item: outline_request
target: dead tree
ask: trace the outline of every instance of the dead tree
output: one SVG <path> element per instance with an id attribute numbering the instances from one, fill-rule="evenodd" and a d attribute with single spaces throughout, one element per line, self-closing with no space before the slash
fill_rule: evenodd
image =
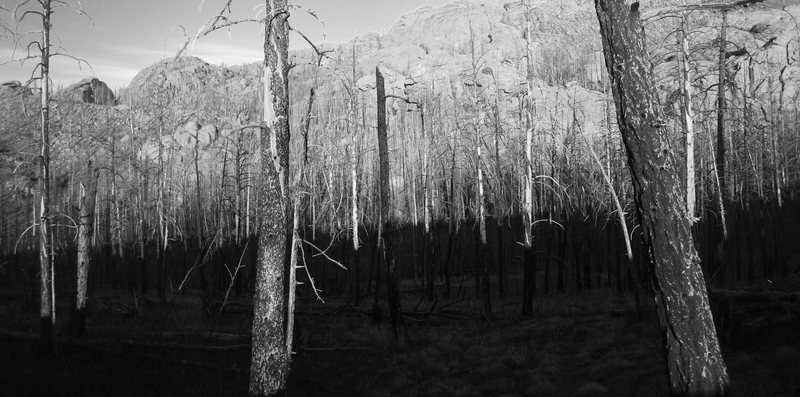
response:
<path id="1" fill-rule="evenodd" d="M 88 276 L 91 265 L 91 242 L 94 236 L 95 208 L 97 189 L 97 181 L 99 177 L 99 169 L 91 167 L 93 162 L 89 161 L 86 185 L 81 184 L 81 199 L 78 232 L 76 300 L 74 310 L 70 319 L 70 331 L 73 336 L 83 337 L 85 333 L 86 304 Z"/>
<path id="2" fill-rule="evenodd" d="M 395 339 L 399 339 L 398 327 L 404 325 L 400 311 L 399 294 L 396 277 L 396 264 L 393 251 L 392 236 L 394 225 L 389 215 L 390 211 L 390 173 L 388 155 L 388 146 L 386 116 L 386 100 L 384 80 L 379 68 L 376 67 L 377 117 L 377 123 L 379 167 L 379 200 L 380 216 L 379 223 L 381 230 L 379 240 L 386 273 L 387 300 L 391 317 Z M 376 295 L 378 290 L 376 287 Z"/>
<path id="3" fill-rule="evenodd" d="M 281 394 L 285 391 L 290 359 L 287 347 L 286 317 L 294 314 L 287 312 L 287 272 L 291 226 L 289 220 L 290 209 L 288 191 L 289 140 L 288 41 L 289 32 L 287 0 L 270 0 L 265 3 L 265 38 L 264 47 L 265 59 L 263 79 L 264 87 L 264 123 L 261 129 L 262 156 L 261 160 L 262 174 L 259 192 L 259 225 L 260 229 L 254 302 L 254 316 L 252 332 L 252 348 L 249 389 L 249 395 L 266 396 Z"/>
<path id="4" fill-rule="evenodd" d="M 649 69 L 642 26 L 638 10 L 639 3 L 622 0 L 596 0 L 595 5 L 601 31 L 606 64 L 612 83 L 613 94 L 617 107 L 617 117 L 626 150 L 634 188 L 634 197 L 652 265 L 653 284 L 661 328 L 664 335 L 669 380 L 672 394 L 689 396 L 717 396 L 726 394 L 729 388 L 729 380 L 720 349 L 711 313 L 705 284 L 691 233 L 691 224 L 684 201 L 679 174 L 678 158 L 671 148 L 666 126 L 661 119 L 661 106 Z"/>
<path id="5" fill-rule="evenodd" d="M 684 12 L 680 16 L 680 27 L 678 31 L 679 74 L 681 98 L 681 121 L 685 136 L 686 164 L 686 199 L 687 211 L 693 223 L 694 221 L 696 195 L 695 186 L 695 149 L 694 114 L 692 106 L 692 76 L 689 64 L 688 25 L 687 21 L 688 17 Z"/>
<path id="6" fill-rule="evenodd" d="M 40 312 L 41 328 L 40 337 L 42 353 L 47 355 L 55 353 L 55 343 L 53 330 L 56 320 L 52 246 L 51 213 L 50 126 L 51 95 L 50 90 L 50 65 L 51 57 L 58 54 L 57 47 L 55 50 L 50 38 L 52 29 L 51 22 L 54 5 L 51 0 L 39 0 L 35 2 L 28 0 L 19 3 L 12 12 L 13 16 L 20 15 L 14 22 L 20 26 L 25 18 L 35 18 L 35 24 L 40 24 L 41 29 L 21 34 L 18 39 L 22 39 L 29 34 L 41 35 L 38 39 L 33 39 L 25 46 L 27 55 L 19 61 L 24 62 L 33 59 L 37 64 L 34 70 L 38 69 L 38 76 L 31 79 L 25 86 L 35 80 L 40 80 L 40 115 L 38 172 L 36 193 L 39 197 L 39 208 L 34 210 L 35 216 L 38 220 L 38 248 L 40 267 L 39 277 L 40 283 Z M 23 9 L 32 3 L 36 4 L 34 9 L 27 10 Z"/>
<path id="7" fill-rule="evenodd" d="M 725 124 L 724 122 L 726 110 L 726 87 L 728 83 L 727 78 L 727 59 L 726 54 L 727 40 L 726 36 L 727 28 L 727 11 L 722 11 L 722 18 L 720 34 L 720 42 L 718 68 L 717 123 L 717 143 L 716 166 L 720 183 L 720 194 L 724 202 L 730 196 L 728 192 L 729 184 L 726 166 L 726 147 Z"/>

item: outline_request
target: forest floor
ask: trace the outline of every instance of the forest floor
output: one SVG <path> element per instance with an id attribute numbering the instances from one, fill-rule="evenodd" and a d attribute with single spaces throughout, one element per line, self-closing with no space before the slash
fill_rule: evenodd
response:
<path id="1" fill-rule="evenodd" d="M 385 314 L 382 326 L 371 326 L 371 299 L 365 299 L 359 308 L 344 300 L 301 304 L 297 311 L 296 348 L 288 388 L 293 396 L 666 396 L 666 380 L 661 340 L 652 309 L 638 316 L 632 299 L 604 290 L 595 290 L 537 298 L 533 317 L 519 318 L 518 305 L 495 302 L 496 313 L 490 317 L 481 316 L 479 301 L 453 300 L 432 305 L 409 297 L 404 303 L 409 341 L 398 344 Z M 23 303 L 18 293 L 0 292 L 0 396 L 122 396 L 247 395 L 249 359 L 249 310 L 244 300 L 221 318 L 201 314 L 199 297 L 185 295 L 168 304 L 158 304 L 156 297 L 138 299 L 103 290 L 91 297 L 86 339 L 69 339 L 64 314 L 58 322 L 58 356 L 44 361 L 37 353 L 36 335 L 38 320 L 35 309 Z M 723 348 L 736 396 L 800 396 L 800 320 L 796 307 L 779 304 L 735 308 L 736 333 Z"/>

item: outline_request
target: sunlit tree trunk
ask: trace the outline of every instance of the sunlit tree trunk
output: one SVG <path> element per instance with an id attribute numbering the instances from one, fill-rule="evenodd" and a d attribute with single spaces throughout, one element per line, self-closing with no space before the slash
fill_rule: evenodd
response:
<path id="1" fill-rule="evenodd" d="M 92 167 L 91 161 L 89 161 L 86 185 L 81 184 L 80 212 L 78 230 L 77 269 L 76 298 L 74 310 L 70 322 L 70 331 L 74 336 L 83 337 L 85 333 L 85 323 L 88 275 L 91 265 L 91 242 L 94 236 L 95 206 L 97 190 L 97 181 L 99 177 L 99 169 Z"/>
<path id="2" fill-rule="evenodd" d="M 678 32 L 679 56 L 679 71 L 681 96 L 681 119 L 685 137 L 686 163 L 686 203 L 688 216 L 693 223 L 694 221 L 696 196 L 695 189 L 694 145 L 695 145 L 693 113 L 692 106 L 692 88 L 691 84 L 692 78 L 689 66 L 689 50 L 687 32 L 687 14 L 682 14 L 680 18 L 680 27 Z"/>
<path id="3" fill-rule="evenodd" d="M 527 105 L 525 111 L 525 169 L 523 210 L 524 246 L 523 295 L 522 314 L 526 315 L 532 312 L 536 284 L 533 225 L 534 219 L 533 164 L 532 150 L 534 129 L 533 120 L 533 86 L 534 70 L 532 40 L 532 31 L 531 10 L 526 0 L 525 13 L 526 29 L 525 33 L 526 51 L 526 73 Z"/>
<path id="4" fill-rule="evenodd" d="M 166 256 L 169 240 L 169 236 L 166 193 L 166 173 L 164 161 L 164 146 L 162 137 L 163 119 L 159 125 L 158 142 L 158 155 L 159 177 L 158 202 L 159 232 L 159 242 L 157 243 L 159 254 L 160 265 L 158 270 L 157 283 L 158 295 L 161 302 L 166 302 L 166 290 L 167 266 Z"/>
<path id="5" fill-rule="evenodd" d="M 252 332 L 252 348 L 249 389 L 249 395 L 263 396 L 278 395 L 285 391 L 290 359 L 287 349 L 286 319 L 294 313 L 287 313 L 287 270 L 290 238 L 289 207 L 287 180 L 289 160 L 288 38 L 289 34 L 287 0 L 268 0 L 265 4 L 266 25 L 264 48 L 265 55 L 264 76 L 264 125 L 261 131 L 261 162 L 262 172 L 259 191 L 259 241 L 254 301 L 254 316 Z"/>
<path id="6" fill-rule="evenodd" d="M 350 96 L 348 99 L 348 123 L 352 134 L 351 167 L 350 171 L 351 187 L 351 234 L 353 250 L 353 256 L 351 268 L 353 270 L 355 283 L 354 287 L 355 305 L 359 305 L 361 297 L 360 251 L 361 243 L 359 236 L 359 225 L 360 221 L 359 208 L 359 172 L 360 129 L 358 125 L 358 103 L 356 94 L 350 90 Z M 356 82 L 358 77 L 357 70 L 356 43 L 353 41 L 352 52 L 352 61 L 351 65 L 352 75 L 352 81 Z"/>
<path id="7" fill-rule="evenodd" d="M 38 189 L 40 197 L 39 220 L 39 242 L 40 280 L 41 284 L 40 295 L 41 342 L 43 353 L 48 354 L 54 353 L 55 346 L 53 329 L 56 321 L 55 304 L 54 275 L 52 237 L 50 226 L 50 132 L 50 52 L 51 48 L 50 39 L 50 22 L 52 14 L 51 0 L 43 0 L 39 2 L 42 6 L 42 42 L 39 43 L 41 52 L 40 69 L 41 97 L 40 164 L 38 183 Z"/>
<path id="8" fill-rule="evenodd" d="M 729 380 L 717 339 L 699 259 L 695 250 L 680 181 L 677 157 L 672 150 L 666 127 L 660 118 L 661 105 L 650 73 L 637 1 L 630 5 L 624 0 L 596 0 L 595 5 L 601 29 L 606 65 L 610 75 L 616 104 L 618 121 L 628 156 L 638 213 L 652 263 L 657 307 L 665 344 L 670 387 L 673 394 L 685 396 L 717 396 L 726 394 L 729 388 Z"/>
<path id="9" fill-rule="evenodd" d="M 380 244 L 386 272 L 387 292 L 387 298 L 395 339 L 399 339 L 400 335 L 398 328 L 404 325 L 400 310 L 399 294 L 396 276 L 396 264 L 393 249 L 392 233 L 394 233 L 394 224 L 390 217 L 390 174 L 388 154 L 388 146 L 386 116 L 386 100 L 384 79 L 378 67 L 376 70 L 377 112 L 377 124 L 379 167 L 379 201 L 380 213 L 379 224 L 381 225 Z"/>
<path id="10" fill-rule="evenodd" d="M 423 146 L 423 179 L 424 183 L 423 192 L 424 196 L 423 205 L 423 219 L 424 225 L 423 248 L 423 257 L 425 258 L 423 263 L 424 283 L 425 294 L 430 301 L 433 301 L 435 297 L 434 282 L 434 246 L 432 225 L 433 219 L 433 199 L 432 195 L 434 190 L 431 185 L 432 184 L 430 158 L 430 154 L 434 146 L 434 136 L 431 131 L 426 134 L 425 125 L 425 107 L 423 103 L 419 108 L 420 112 L 420 118 Z"/>
<path id="11" fill-rule="evenodd" d="M 353 134 L 353 148 L 351 151 L 351 173 L 350 177 L 351 181 L 351 234 L 353 249 L 353 261 L 351 267 L 354 271 L 355 287 L 354 292 L 356 305 L 360 304 L 360 298 L 361 292 L 360 285 L 360 247 L 361 245 L 359 237 L 359 207 L 358 162 L 358 152 L 360 149 L 358 134 L 358 130 L 354 123 L 355 119 L 355 109 L 351 109 L 351 122 L 351 126 Z M 351 97 L 350 106 L 355 107 L 355 99 Z"/>
<path id="12" fill-rule="evenodd" d="M 781 124 L 782 124 L 782 100 L 784 88 L 782 73 L 780 76 L 781 82 L 781 88 L 779 91 L 779 99 L 777 108 L 776 110 L 775 101 L 772 92 L 775 91 L 773 79 L 771 75 L 768 80 L 769 94 L 769 106 L 772 119 L 770 123 L 771 127 L 770 136 L 771 154 L 773 166 L 773 183 L 778 206 L 779 208 L 783 206 L 781 183 L 780 173 L 781 167 L 778 139 L 782 132 Z"/>

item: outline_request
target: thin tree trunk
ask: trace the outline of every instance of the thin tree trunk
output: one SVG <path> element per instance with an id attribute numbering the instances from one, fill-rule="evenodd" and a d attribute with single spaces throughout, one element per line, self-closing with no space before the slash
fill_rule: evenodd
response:
<path id="1" fill-rule="evenodd" d="M 380 197 L 380 222 L 382 229 L 380 236 L 383 257 L 386 270 L 387 298 L 395 339 L 399 341 L 400 335 L 397 328 L 402 326 L 405 332 L 404 320 L 400 314 L 399 294 L 396 277 L 396 264 L 393 251 L 392 233 L 394 232 L 394 224 L 389 216 L 390 210 L 390 173 L 388 155 L 388 146 L 386 120 L 386 100 L 384 84 L 384 79 L 379 69 L 376 66 L 377 106 L 377 127 L 379 151 Z"/>
<path id="2" fill-rule="evenodd" d="M 633 260 L 633 254 L 628 230 L 625 217 L 626 215 L 614 187 L 610 177 L 604 169 L 601 161 L 594 150 L 591 143 L 586 136 L 582 134 L 592 157 L 597 165 L 607 186 L 617 213 L 621 231 L 625 245 L 628 264 L 632 264 Z"/>
<path id="3" fill-rule="evenodd" d="M 686 160 L 686 200 L 687 212 L 693 224 L 694 220 L 696 196 L 695 187 L 694 146 L 695 142 L 692 103 L 692 89 L 691 82 L 692 78 L 689 66 L 689 55 L 687 19 L 687 15 L 682 13 L 681 17 L 679 33 L 679 57 L 680 69 L 679 73 L 680 79 L 682 124 L 685 136 Z"/>
<path id="4" fill-rule="evenodd" d="M 166 207 L 167 203 L 166 196 L 166 173 L 164 165 L 163 153 L 164 147 L 162 137 L 163 133 L 161 124 L 158 132 L 159 150 L 158 154 L 159 172 L 158 214 L 159 218 L 159 242 L 156 244 L 160 247 L 159 252 L 160 265 L 158 270 L 157 283 L 157 291 L 159 299 L 162 303 L 166 303 L 167 299 L 166 290 L 167 266 L 166 256 L 169 240 L 168 220 Z"/>
<path id="5" fill-rule="evenodd" d="M 637 1 L 632 8 L 625 0 L 595 0 L 595 6 L 600 24 L 607 69 L 611 78 L 620 129 L 627 151 L 637 209 L 653 266 L 653 281 L 659 318 L 665 342 L 670 387 L 673 394 L 688 396 L 717 396 L 726 394 L 729 388 L 729 377 L 720 350 L 698 257 L 692 240 L 691 229 L 682 192 L 676 155 L 670 149 L 669 136 L 660 118 L 660 104 L 649 70 Z"/>
<path id="6" fill-rule="evenodd" d="M 527 105 L 525 112 L 526 131 L 525 152 L 525 170 L 523 210 L 523 220 L 524 238 L 523 247 L 524 251 L 523 270 L 523 301 L 521 313 L 528 316 L 532 311 L 536 285 L 536 270 L 535 266 L 533 225 L 535 212 L 534 206 L 533 177 L 533 161 L 532 150 L 534 127 L 533 120 L 534 102 L 533 104 L 534 52 L 532 46 L 532 28 L 531 11 L 529 2 L 525 1 L 525 13 L 526 29 L 525 33 L 526 51 L 526 71 Z M 547 285 L 547 280 L 545 280 L 545 288 Z"/>
<path id="7" fill-rule="evenodd" d="M 358 161 L 357 152 L 359 149 L 357 133 L 354 127 L 354 140 L 351 169 L 351 195 L 352 199 L 351 208 L 351 227 L 353 250 L 353 257 L 352 268 L 354 272 L 355 284 L 354 294 L 355 296 L 355 305 L 358 306 L 360 302 L 361 291 L 360 286 L 360 248 L 361 244 L 359 238 L 359 213 L 358 204 L 359 196 L 358 175 Z"/>
<path id="8" fill-rule="evenodd" d="M 424 176 L 424 186 L 423 190 L 424 194 L 424 226 L 423 249 L 424 260 L 423 261 L 423 272 L 425 276 L 425 283 L 424 290 L 428 300 L 432 302 L 435 298 L 434 279 L 434 240 L 432 227 L 433 207 L 433 189 L 430 175 L 431 171 L 430 161 L 430 153 L 434 145 L 434 136 L 431 132 L 426 135 L 425 124 L 425 104 L 419 106 L 420 112 L 420 119 L 423 143 L 425 145 L 423 158 Z"/>
<path id="9" fill-rule="evenodd" d="M 721 191 L 724 202 L 728 197 L 728 190 L 729 186 L 728 181 L 726 165 L 726 149 L 725 126 L 724 120 L 726 109 L 726 95 L 727 77 L 726 56 L 727 34 L 727 11 L 722 11 L 722 20 L 720 38 L 718 68 L 717 127 L 717 143 L 716 166 L 719 176 Z"/>
<path id="10" fill-rule="evenodd" d="M 41 111 L 40 160 L 41 164 L 38 182 L 38 189 L 40 196 L 39 221 L 39 252 L 41 289 L 40 294 L 41 344 L 42 352 L 47 355 L 55 353 L 55 337 L 53 330 L 56 321 L 52 235 L 50 228 L 50 118 L 50 42 L 50 22 L 52 14 L 51 0 L 42 0 L 42 32 L 40 72 L 41 92 Z"/>
<path id="11" fill-rule="evenodd" d="M 81 184 L 80 213 L 78 228 L 76 300 L 74 310 L 70 319 L 70 333 L 77 337 L 83 337 L 85 333 L 86 300 L 88 275 L 91 265 L 91 241 L 94 236 L 95 205 L 97 190 L 97 181 L 99 177 L 99 169 L 91 167 L 93 162 L 89 161 L 87 185 Z"/>

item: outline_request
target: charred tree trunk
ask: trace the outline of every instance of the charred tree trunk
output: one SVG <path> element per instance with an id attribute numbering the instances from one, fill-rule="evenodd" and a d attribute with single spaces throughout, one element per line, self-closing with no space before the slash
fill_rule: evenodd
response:
<path id="1" fill-rule="evenodd" d="M 86 186 L 82 186 L 82 192 L 78 230 L 77 271 L 77 286 L 75 306 L 71 317 L 69 330 L 72 335 L 78 337 L 83 337 L 85 333 L 86 302 L 88 273 L 91 266 L 91 242 L 94 236 L 95 207 L 97 188 L 97 181 L 99 177 L 99 169 L 95 168 L 93 169 L 91 161 L 89 161 L 89 175 Z"/>
<path id="2" fill-rule="evenodd" d="M 722 11 L 722 22 L 720 36 L 720 42 L 718 68 L 717 125 L 717 145 L 716 164 L 719 176 L 720 184 L 720 193 L 723 198 L 723 203 L 728 197 L 728 190 L 729 186 L 726 165 L 726 149 L 725 126 L 724 120 L 725 116 L 726 100 L 727 73 L 726 60 L 726 51 L 727 39 L 726 35 L 727 29 L 727 11 Z"/>
<path id="3" fill-rule="evenodd" d="M 390 174 L 388 154 L 388 144 L 386 120 L 386 98 L 383 77 L 378 67 L 376 68 L 377 114 L 377 128 L 379 152 L 379 166 L 380 190 L 379 199 L 381 232 L 379 236 L 386 273 L 387 301 L 392 322 L 395 339 L 399 340 L 400 335 L 397 327 L 405 327 L 400 311 L 399 294 L 396 277 L 396 262 L 393 254 L 392 235 L 394 231 L 394 223 L 389 219 L 390 189 Z"/>
<path id="4" fill-rule="evenodd" d="M 709 305 L 706 288 L 691 234 L 691 224 L 681 189 L 678 160 L 670 148 L 670 141 L 660 117 L 660 104 L 647 64 L 646 52 L 637 1 L 630 7 L 625 0 L 595 0 L 595 6 L 600 24 L 607 69 L 611 78 L 619 125 L 628 155 L 637 210 L 648 246 L 650 259 L 653 265 L 653 283 L 661 328 L 664 335 L 669 383 L 673 394 L 685 396 L 717 396 L 726 394 L 729 388 L 729 380 L 720 349 Z"/>
<path id="5" fill-rule="evenodd" d="M 158 204 L 159 228 L 159 239 L 157 243 L 157 247 L 159 267 L 157 271 L 157 291 L 160 302 L 165 303 L 167 302 L 166 290 L 167 266 L 166 256 L 169 242 L 169 234 L 167 213 L 166 206 L 166 177 L 164 161 L 164 146 L 162 138 L 163 133 L 160 126 L 158 136 L 158 155 L 159 175 Z"/>
<path id="6" fill-rule="evenodd" d="M 262 178 L 259 193 L 259 225 L 260 229 L 254 302 L 254 312 L 249 390 L 249 395 L 264 396 L 283 394 L 285 390 L 290 358 L 287 348 L 286 324 L 291 312 L 287 313 L 287 274 L 290 234 L 288 184 L 289 147 L 288 48 L 289 25 L 287 4 L 286 0 L 270 0 L 265 3 L 267 20 L 264 47 L 265 57 L 264 78 L 264 125 L 261 130 L 262 160 Z"/>
<path id="7" fill-rule="evenodd" d="M 40 166 L 38 184 L 38 189 L 40 197 L 39 220 L 39 245 L 40 277 L 41 287 L 40 291 L 41 347 L 44 354 L 53 354 L 55 350 L 54 335 L 53 330 L 55 323 L 55 302 L 52 236 L 50 228 L 50 147 L 49 125 L 50 99 L 50 78 L 49 74 L 50 58 L 50 22 L 52 14 L 51 0 L 41 0 L 42 10 L 42 42 L 38 44 L 41 51 L 40 73 L 41 89 L 41 95 Z"/>

